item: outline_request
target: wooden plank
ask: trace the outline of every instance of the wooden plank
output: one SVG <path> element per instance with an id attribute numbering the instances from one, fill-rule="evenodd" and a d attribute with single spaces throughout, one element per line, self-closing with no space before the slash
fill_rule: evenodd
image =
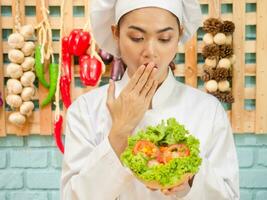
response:
<path id="1" fill-rule="evenodd" d="M 255 131 L 255 110 L 249 111 L 251 110 L 245 110 L 244 113 L 244 129 L 246 133 L 254 133 Z"/>
<path id="2" fill-rule="evenodd" d="M 0 46 L 0 87 L 1 97 L 3 101 L 3 105 L 0 108 L 0 137 L 6 136 L 6 119 L 4 114 L 5 112 L 5 99 L 4 82 L 4 74 L 3 57 L 3 48 L 2 44 L 3 44 L 1 41 Z M 2 19 L 0 19 L 0 38 L 2 42 Z M 0 7 L 2 6 L 2 2 L 0 0 Z M 0 11 L 0 17 L 2 14 L 0 9 Z"/>
<path id="3" fill-rule="evenodd" d="M 266 25 L 267 14 L 266 9 L 267 5 L 267 1 L 265 0 L 258 0 L 257 3 L 257 58 L 256 56 L 257 64 L 257 70 L 256 74 L 257 78 L 256 82 L 257 88 L 256 95 L 257 93 L 256 100 L 256 127 L 255 132 L 258 133 L 267 133 L 267 77 L 267 61 L 266 57 L 267 53 L 267 23 Z"/>
<path id="4" fill-rule="evenodd" d="M 209 17 L 220 18 L 221 16 L 221 0 L 211 0 L 213 1 L 209 1 Z"/>
<path id="5" fill-rule="evenodd" d="M 52 116 L 52 112 L 50 104 L 43 108 L 41 108 L 41 104 L 42 102 L 46 97 L 48 93 L 48 89 L 41 85 L 39 81 L 39 99 L 40 113 L 39 117 L 40 129 L 39 131 L 41 135 L 51 135 L 52 129 L 52 119 L 51 121 Z M 41 12 L 41 1 L 36 1 L 36 18 L 38 23 L 42 21 L 43 19 Z M 45 73 L 45 77 L 48 82 L 49 80 L 49 68 L 48 64 L 50 64 L 46 61 L 44 64 Z M 45 1 L 46 7 L 47 7 L 48 0 Z M 39 41 L 39 37 L 38 40 L 38 42 L 40 45 Z"/>
<path id="6" fill-rule="evenodd" d="M 193 87 L 197 87 L 197 54 L 196 50 L 197 38 L 196 34 L 195 34 L 190 41 L 187 42 L 185 46 L 185 66 L 185 83 Z"/>
<path id="7" fill-rule="evenodd" d="M 235 77 L 233 80 L 233 88 L 232 86 L 233 95 L 235 99 L 235 103 L 232 104 L 232 125 L 234 133 L 241 133 L 245 131 L 244 126 L 244 86 L 245 60 L 244 53 L 245 27 L 244 25 L 245 21 L 245 0 L 241 0 L 237 1 L 233 1 L 233 22 L 235 23 L 236 29 L 233 36 L 233 42 L 235 54 L 237 58 L 236 63 L 233 67 L 233 77 Z"/>

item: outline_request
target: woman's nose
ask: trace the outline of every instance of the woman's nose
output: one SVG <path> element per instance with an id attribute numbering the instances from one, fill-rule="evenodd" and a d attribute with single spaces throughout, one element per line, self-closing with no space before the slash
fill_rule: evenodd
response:
<path id="1" fill-rule="evenodd" d="M 156 52 L 156 46 L 153 41 L 148 41 L 148 42 L 144 44 L 143 53 L 143 57 L 147 59 L 152 59 L 156 58 L 157 55 L 156 54 L 157 50 Z"/>

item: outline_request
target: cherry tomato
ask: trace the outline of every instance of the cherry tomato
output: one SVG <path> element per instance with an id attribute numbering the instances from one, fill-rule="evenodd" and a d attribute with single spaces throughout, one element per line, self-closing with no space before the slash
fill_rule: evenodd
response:
<path id="1" fill-rule="evenodd" d="M 159 154 L 159 150 L 157 146 L 151 142 L 149 141 L 143 140 L 141 140 L 137 142 L 133 150 L 133 152 L 135 155 L 140 152 L 144 153 L 147 156 L 151 158 L 155 158 Z"/>

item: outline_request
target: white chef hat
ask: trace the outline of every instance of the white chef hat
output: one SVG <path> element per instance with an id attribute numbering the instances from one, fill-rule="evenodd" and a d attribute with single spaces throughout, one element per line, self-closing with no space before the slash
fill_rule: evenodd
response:
<path id="1" fill-rule="evenodd" d="M 185 43 L 196 32 L 202 21 L 202 17 L 200 7 L 198 0 L 91 0 L 91 6 L 90 12 L 91 24 L 93 35 L 97 43 L 101 49 L 114 55 L 119 56 L 118 48 L 116 43 L 112 36 L 111 25 L 117 24 L 122 16 L 127 13 L 131 11 L 139 8 L 150 7 L 156 7 L 164 9 L 169 11 L 178 17 L 179 21 L 183 28 L 183 34 L 180 39 L 180 43 Z"/>

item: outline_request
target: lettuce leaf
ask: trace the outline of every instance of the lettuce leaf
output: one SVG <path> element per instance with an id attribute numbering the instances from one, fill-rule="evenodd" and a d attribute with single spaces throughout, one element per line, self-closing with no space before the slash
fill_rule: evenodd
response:
<path id="1" fill-rule="evenodd" d="M 137 177 L 145 181 L 155 181 L 159 182 L 163 186 L 167 186 L 175 184 L 176 182 L 180 180 L 182 175 L 186 173 L 190 173 L 194 174 L 198 171 L 201 164 L 202 160 L 199 155 L 200 152 L 199 147 L 199 140 L 192 135 L 189 134 L 188 130 L 186 130 L 184 126 L 178 123 L 175 118 L 169 118 L 166 125 L 164 120 L 156 126 L 149 126 L 144 130 L 140 130 L 137 134 L 132 136 L 128 138 L 128 146 L 122 154 L 120 158 L 125 167 L 129 167 Z M 169 162 L 165 164 L 161 164 L 149 167 L 148 164 L 149 159 L 139 152 L 136 156 L 132 153 L 135 145 L 139 140 L 147 140 L 152 142 L 158 146 L 165 145 L 170 145 L 174 144 L 183 143 L 187 145 L 190 150 L 190 154 L 188 157 L 178 158 L 174 158 Z"/>

